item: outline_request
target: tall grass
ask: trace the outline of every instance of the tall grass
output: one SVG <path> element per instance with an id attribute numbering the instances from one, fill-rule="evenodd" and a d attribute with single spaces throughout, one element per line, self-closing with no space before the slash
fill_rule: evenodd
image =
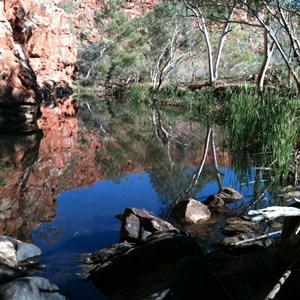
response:
<path id="1" fill-rule="evenodd" d="M 136 102 L 150 102 L 152 98 L 152 93 L 150 87 L 144 84 L 131 84 L 124 89 L 124 92 L 123 97 L 127 100 L 133 101 Z"/>
<path id="2" fill-rule="evenodd" d="M 291 158 L 296 146 L 296 141 L 298 130 L 299 101 L 290 95 L 282 93 L 273 94 L 269 93 L 258 95 L 245 91 L 234 96 L 232 100 L 231 144 L 233 153 L 236 158 L 235 160 L 241 163 L 245 162 L 246 154 L 262 153 L 262 167 L 268 168 L 272 168 L 274 177 L 281 179 L 286 178 L 291 164 Z"/>

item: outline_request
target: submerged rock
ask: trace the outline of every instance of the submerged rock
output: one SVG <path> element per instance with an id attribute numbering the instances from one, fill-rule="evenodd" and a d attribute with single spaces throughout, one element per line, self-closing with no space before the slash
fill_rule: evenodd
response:
<path id="1" fill-rule="evenodd" d="M 226 210 L 226 205 L 224 201 L 220 198 L 213 195 L 210 195 L 203 203 L 210 209 L 222 210 Z"/>
<path id="2" fill-rule="evenodd" d="M 230 236 L 223 239 L 222 245 L 228 247 L 227 249 L 231 249 L 238 252 L 238 249 L 242 248 L 253 247 L 251 246 L 267 247 L 271 244 L 271 240 L 266 236 L 263 238 L 258 239 L 257 235 L 259 227 L 259 222 L 253 222 L 247 221 L 237 217 L 232 217 L 227 219 L 227 226 L 223 230 L 223 234 Z"/>
<path id="3" fill-rule="evenodd" d="M 208 220 L 211 217 L 211 213 L 207 206 L 196 200 L 194 199 L 190 198 L 185 200 L 180 201 L 172 207 L 172 214 L 173 214 L 175 218 L 184 223 L 194 224 L 195 223 Z"/>

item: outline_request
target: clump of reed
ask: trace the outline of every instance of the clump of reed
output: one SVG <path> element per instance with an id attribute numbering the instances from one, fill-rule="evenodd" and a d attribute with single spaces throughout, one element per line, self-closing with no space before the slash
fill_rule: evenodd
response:
<path id="1" fill-rule="evenodd" d="M 250 93 L 246 90 L 238 94 L 234 95 L 231 101 L 232 106 L 231 115 L 231 146 L 235 161 L 241 165 L 245 160 L 248 154 L 261 154 L 261 161 L 262 167 L 272 169 L 272 176 L 281 180 L 287 177 L 292 161 L 293 152 L 295 151 L 298 131 L 299 106 L 300 100 L 294 96 L 287 93 L 274 93 L 268 92 L 260 94 Z"/>

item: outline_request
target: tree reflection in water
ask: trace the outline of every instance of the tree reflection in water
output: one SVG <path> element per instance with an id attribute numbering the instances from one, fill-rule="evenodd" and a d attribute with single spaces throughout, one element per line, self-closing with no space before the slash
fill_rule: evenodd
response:
<path id="1" fill-rule="evenodd" d="M 75 257 L 79 250 L 85 252 L 93 251 L 117 240 L 117 232 L 120 225 L 113 215 L 123 211 L 126 206 L 133 205 L 153 210 L 161 216 L 165 214 L 178 195 L 190 185 L 191 177 L 201 162 L 201 158 L 205 148 L 205 139 L 207 132 L 207 124 L 198 123 L 199 117 L 190 117 L 182 112 L 166 111 L 156 107 L 156 113 L 158 127 L 152 122 L 153 108 L 142 104 L 124 104 L 120 101 L 110 103 L 109 107 L 104 103 L 90 104 L 90 111 L 80 110 L 77 120 L 65 118 L 47 120 L 44 129 L 44 138 L 41 142 L 38 158 L 34 161 L 24 190 L 27 197 L 23 208 L 23 228 L 29 238 L 31 233 L 34 240 L 42 249 L 44 256 L 50 265 L 43 275 L 57 283 L 61 280 L 65 288 L 69 289 L 72 282 L 83 290 L 84 283 L 79 283 L 75 277 L 77 267 Z M 200 180 L 192 190 L 190 195 L 198 198 L 200 190 L 214 181 L 216 174 L 213 164 L 213 153 L 209 151 Z M 221 168 L 229 165 L 231 161 L 230 156 L 226 148 L 224 129 L 217 126 L 215 139 L 218 160 Z M 105 128 L 104 133 L 99 126 L 100 120 Z M 45 223 L 32 232 L 41 221 Z M 12 232 L 5 227 L 8 234 Z M 19 237 L 14 231 L 12 235 Z"/>

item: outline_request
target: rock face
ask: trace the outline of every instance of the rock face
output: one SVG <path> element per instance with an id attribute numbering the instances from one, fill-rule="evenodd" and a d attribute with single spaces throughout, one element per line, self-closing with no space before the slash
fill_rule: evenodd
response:
<path id="1" fill-rule="evenodd" d="M 7 0 L 0 3 L 0 130 L 5 132 L 8 131 L 31 131 L 35 129 L 37 119 L 39 111 L 39 107 L 42 96 L 40 92 L 45 82 L 52 80 L 56 84 L 62 81 L 70 83 L 74 75 L 76 56 L 76 47 L 75 40 L 70 32 L 68 21 L 64 11 L 51 2 L 46 2 L 39 0 Z"/>
<path id="2" fill-rule="evenodd" d="M 58 82 L 63 80 L 70 83 L 74 75 L 74 71 L 76 59 L 76 42 L 74 37 L 71 33 L 68 19 L 63 9 L 56 6 L 55 1 L 27 0 L 5 0 L 5 7 L 0 7 L 1 19 L 1 40 L 6 43 L 0 43 L 5 46 L 3 49 L 1 45 L 1 64 L 2 70 L 9 73 L 20 65 L 20 59 L 17 48 L 21 48 L 25 56 L 36 75 L 38 84 L 42 85 L 44 81 L 51 80 Z"/>

